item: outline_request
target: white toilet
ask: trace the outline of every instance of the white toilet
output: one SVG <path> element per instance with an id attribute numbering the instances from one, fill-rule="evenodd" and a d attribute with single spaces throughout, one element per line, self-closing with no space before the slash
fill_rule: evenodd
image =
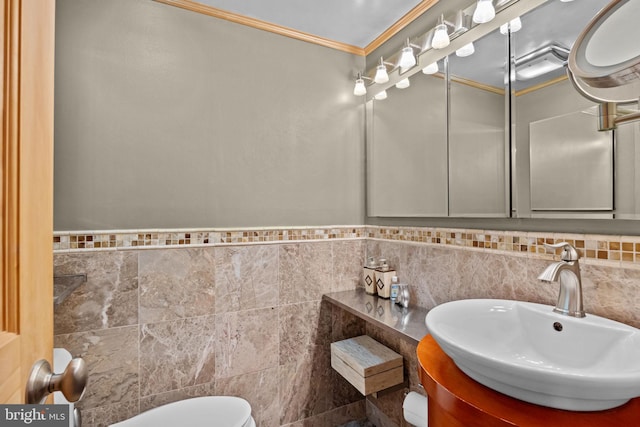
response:
<path id="1" fill-rule="evenodd" d="M 251 407 L 247 401 L 239 397 L 223 396 L 209 396 L 188 399 L 171 403 L 155 408 L 126 420 L 112 425 L 109 427 L 156 427 L 169 426 L 192 427 L 256 427 L 255 421 L 251 416 Z"/>

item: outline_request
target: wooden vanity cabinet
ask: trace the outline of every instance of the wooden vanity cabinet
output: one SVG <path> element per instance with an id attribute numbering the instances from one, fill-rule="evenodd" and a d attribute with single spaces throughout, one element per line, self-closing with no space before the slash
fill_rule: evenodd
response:
<path id="1" fill-rule="evenodd" d="M 429 427 L 508 427 L 623 427 L 640 426 L 640 398 L 633 399 L 623 406 L 603 411 L 591 412 L 576 412 L 554 409 L 532 404 L 509 397 L 484 386 L 469 377 L 458 368 L 450 357 L 443 352 L 431 335 L 427 335 L 417 345 L 418 368 L 420 380 L 428 394 L 428 419 Z"/>

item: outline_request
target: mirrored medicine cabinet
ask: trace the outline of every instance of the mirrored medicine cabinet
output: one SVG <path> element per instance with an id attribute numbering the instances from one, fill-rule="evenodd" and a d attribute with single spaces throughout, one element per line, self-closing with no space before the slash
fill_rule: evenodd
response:
<path id="1" fill-rule="evenodd" d="M 640 126 L 637 122 L 618 126 L 617 130 L 599 131 L 596 104 L 580 95 L 566 77 L 566 63 L 571 47 L 589 22 L 610 0 L 585 0 L 570 2 L 548 0 L 520 16 L 522 27 L 517 31 L 495 30 L 474 41 L 475 53 L 462 57 L 454 53 L 438 60 L 438 72 L 432 74 L 416 73 L 410 76 L 410 86 L 403 89 L 390 87 L 384 100 L 373 99 L 366 104 L 367 138 L 367 209 L 369 217 L 571 218 L 640 219 L 640 148 Z M 627 105 L 628 109 L 637 109 L 637 105 Z"/>

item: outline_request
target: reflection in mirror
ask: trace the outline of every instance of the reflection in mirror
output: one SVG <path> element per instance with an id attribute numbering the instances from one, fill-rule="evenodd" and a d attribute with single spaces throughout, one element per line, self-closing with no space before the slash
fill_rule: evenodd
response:
<path id="1" fill-rule="evenodd" d="M 526 90 L 530 91 L 553 82 L 557 79 L 566 80 L 565 64 L 571 48 L 581 31 L 589 21 L 609 0 L 584 0 L 569 2 L 565 2 L 558 0 L 548 0 L 537 8 L 527 13 L 521 17 L 522 27 L 519 31 L 512 33 L 513 54 L 516 67 L 513 77 L 512 86 L 517 94 Z"/>
<path id="2" fill-rule="evenodd" d="M 505 217 L 509 215 L 509 144 L 505 129 L 507 125 L 504 69 L 507 40 L 495 30 L 497 37 L 485 37 L 461 49 L 457 53 L 441 60 L 437 74 L 417 73 L 410 77 L 408 88 L 406 82 L 387 91 L 387 99 L 381 100 L 375 99 L 368 104 L 367 128 L 368 216 L 401 217 Z M 482 76 L 492 76 L 489 81 Z"/>
<path id="3" fill-rule="evenodd" d="M 367 134 L 368 212 L 369 216 L 424 217 L 434 216 L 593 218 L 640 219 L 640 142 L 640 126 L 637 122 L 619 125 L 613 133 L 597 133 L 599 115 L 592 115 L 595 103 L 580 95 L 566 77 L 566 63 L 569 52 L 584 27 L 610 0 L 586 0 L 574 1 L 548 0 L 501 31 L 497 30 L 474 42 L 474 51 L 470 56 L 458 57 L 453 55 L 440 62 L 438 78 L 417 73 L 409 78 L 410 86 L 404 89 L 392 87 L 385 101 L 371 101 L 367 106 Z M 546 124 L 553 124 L 542 139 L 554 143 L 538 144 L 537 136 Z M 637 102 L 632 105 L 617 105 L 618 110 L 638 111 Z M 447 93 L 444 77 L 449 73 L 450 89 Z M 506 97 L 501 92 L 508 83 L 511 91 Z M 505 75 L 505 65 L 510 65 L 512 71 Z M 561 168 L 572 175 L 566 180 Z"/>
<path id="4" fill-rule="evenodd" d="M 585 0 L 570 2 L 551 0 L 521 17 L 522 29 L 512 34 L 512 60 L 516 66 L 512 76 L 512 111 L 515 153 L 513 201 L 517 217 L 553 217 L 612 218 L 614 213 L 613 206 L 614 195 L 613 180 L 614 173 L 612 157 L 617 157 L 611 135 L 600 135 L 597 130 L 597 116 L 580 113 L 591 109 L 595 104 L 579 95 L 567 79 L 565 65 L 569 50 L 584 27 L 609 0 Z M 595 174 L 600 174 L 596 185 L 586 179 L 595 179 Z M 541 140 L 537 135 L 546 135 Z M 567 174 L 571 178 L 562 180 Z M 565 171 L 558 171 L 561 166 Z"/>
<path id="5" fill-rule="evenodd" d="M 599 102 L 629 102 L 638 96 L 640 89 L 640 47 L 637 42 L 640 32 L 640 28 L 637 24 L 637 20 L 640 15 L 640 2 L 628 0 L 613 0 L 599 12 L 583 31 L 577 39 L 569 59 L 568 67 L 570 71 L 569 76 L 578 90 L 588 99 L 599 98 Z M 632 118 L 627 116 L 623 121 L 636 120 L 637 116 Z"/>
<path id="6" fill-rule="evenodd" d="M 383 100 L 374 99 L 367 104 L 367 136 L 368 212 L 369 216 L 391 217 L 396 216 L 447 216 L 447 196 L 446 83 L 441 72 L 431 75 L 417 73 L 410 78 L 410 86 L 402 89 L 395 87 L 387 90 L 388 97 Z M 444 63 L 440 60 L 439 69 L 444 70 Z"/>
<path id="7" fill-rule="evenodd" d="M 640 219 L 640 123 L 636 122 L 619 125 L 614 132 L 615 136 L 615 214 L 615 219 Z M 621 106 L 629 112 L 638 112 L 638 102 Z"/>
<path id="8" fill-rule="evenodd" d="M 594 106 L 586 110 L 536 121 L 529 123 L 531 208 L 535 217 L 535 211 L 580 211 L 613 212 L 613 131 L 599 132 L 593 125 L 598 111 Z M 611 218 L 613 214 L 609 213 L 601 217 Z"/>
<path id="9" fill-rule="evenodd" d="M 509 149 L 508 134 L 505 129 L 508 124 L 505 113 L 506 109 L 504 85 L 505 57 L 509 41 L 496 29 L 494 32 L 474 42 L 474 55 L 464 55 L 459 51 L 449 57 L 450 87 L 449 144 L 449 202 L 450 216 L 481 217 L 504 217 L 509 215 L 508 190 L 508 161 Z"/>

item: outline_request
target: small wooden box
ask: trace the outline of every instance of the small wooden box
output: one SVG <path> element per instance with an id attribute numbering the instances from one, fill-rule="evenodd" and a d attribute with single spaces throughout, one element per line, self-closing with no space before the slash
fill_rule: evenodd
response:
<path id="1" fill-rule="evenodd" d="M 402 356 L 366 335 L 361 336 L 337 342 L 331 343 L 331 366 L 365 396 L 396 385 L 403 382 L 403 360 Z"/>

